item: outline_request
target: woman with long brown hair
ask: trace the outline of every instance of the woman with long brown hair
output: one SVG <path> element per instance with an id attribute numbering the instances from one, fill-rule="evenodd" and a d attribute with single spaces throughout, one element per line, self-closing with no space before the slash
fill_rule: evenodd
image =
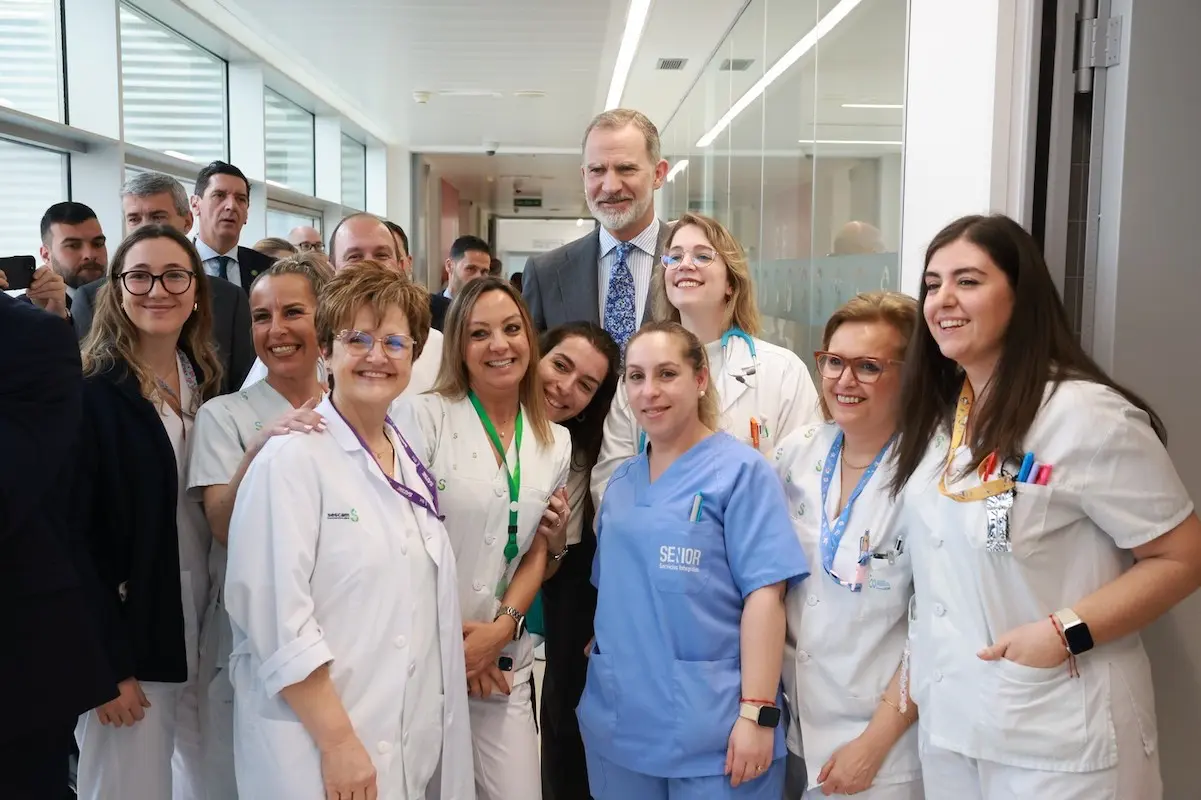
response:
<path id="1" fill-rule="evenodd" d="M 99 293 L 92 327 L 83 344 L 84 420 L 80 433 L 79 484 L 71 496 L 103 590 L 96 604 L 111 666 L 119 681 L 120 697 L 81 717 L 75 731 L 80 750 L 78 791 L 80 798 L 154 800 L 188 793 L 198 778 L 201 758 L 198 673 L 199 624 L 207 602 L 209 531 L 200 507 L 186 497 L 189 436 L 198 407 L 220 386 L 221 365 L 210 343 L 211 312 L 209 279 L 188 239 L 171 227 L 147 226 L 129 234 L 109 265 L 107 284 Z"/>
<path id="2" fill-rule="evenodd" d="M 568 431 L 550 422 L 539 372 L 539 349 L 535 329 L 520 295 L 506 279 L 489 276 L 473 280 L 456 296 L 448 312 L 440 374 L 432 392 L 412 399 L 425 442 L 424 460 L 437 478 L 440 502 L 457 563 L 478 797 L 482 800 L 537 800 L 542 794 L 530 681 L 534 659 L 531 638 L 525 629 L 525 617 L 544 578 L 548 557 L 547 536 L 537 532 L 552 495 L 567 485 L 571 451 Z M 566 516 L 559 516 L 557 526 L 566 525 Z"/>
<path id="3" fill-rule="evenodd" d="M 913 566 L 916 601 L 911 620 L 911 690 L 921 709 L 921 756 L 927 797 L 942 800 L 1077 797 L 1161 798 L 1152 672 L 1138 632 L 1201 585 L 1201 522 L 1164 446 L 1162 422 L 1141 398 L 1113 381 L 1080 347 L 1035 240 L 1014 221 L 1002 216 L 970 216 L 953 222 L 935 237 L 927 251 L 919 302 L 925 317 L 907 349 L 894 482 Z"/>

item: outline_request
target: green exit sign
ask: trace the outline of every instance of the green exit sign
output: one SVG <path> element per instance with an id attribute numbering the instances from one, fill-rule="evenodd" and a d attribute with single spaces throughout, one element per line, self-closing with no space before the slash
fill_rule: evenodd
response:
<path id="1" fill-rule="evenodd" d="M 538 208 L 542 207 L 542 199 L 539 197 L 514 197 L 514 208 Z"/>

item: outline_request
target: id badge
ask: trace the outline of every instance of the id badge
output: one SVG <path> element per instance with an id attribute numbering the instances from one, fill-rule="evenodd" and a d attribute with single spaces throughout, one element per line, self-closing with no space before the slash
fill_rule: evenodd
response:
<path id="1" fill-rule="evenodd" d="M 1014 488 L 1009 490 L 986 498 L 985 503 L 987 518 L 986 551 L 993 553 L 1008 553 L 1012 551 L 1009 526 L 1010 520 L 1010 513 L 1014 502 L 1015 494 Z"/>

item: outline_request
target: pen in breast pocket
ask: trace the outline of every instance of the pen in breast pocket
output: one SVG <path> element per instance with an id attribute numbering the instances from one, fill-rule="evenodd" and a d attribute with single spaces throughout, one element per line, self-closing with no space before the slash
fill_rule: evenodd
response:
<path id="1" fill-rule="evenodd" d="M 749 422 L 751 441 L 754 448 L 758 449 L 760 445 L 760 426 L 757 418 L 752 417 Z"/>
<path id="2" fill-rule="evenodd" d="M 690 515 L 690 522 L 696 523 L 700 521 L 703 502 L 703 497 L 701 493 L 697 493 L 694 498 Z"/>

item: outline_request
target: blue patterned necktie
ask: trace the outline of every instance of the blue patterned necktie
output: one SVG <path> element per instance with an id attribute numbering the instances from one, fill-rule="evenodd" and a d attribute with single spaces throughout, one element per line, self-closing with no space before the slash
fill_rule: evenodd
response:
<path id="1" fill-rule="evenodd" d="M 626 344 L 636 330 L 636 294 L 634 281 L 628 261 L 629 254 L 634 248 L 633 242 L 620 242 L 615 249 L 616 257 L 610 276 L 605 300 L 604 327 L 612 336 L 623 352 Z"/>
<path id="2" fill-rule="evenodd" d="M 228 266 L 232 258 L 222 255 L 217 257 L 218 266 L 217 277 L 224 279 L 228 279 Z"/>

